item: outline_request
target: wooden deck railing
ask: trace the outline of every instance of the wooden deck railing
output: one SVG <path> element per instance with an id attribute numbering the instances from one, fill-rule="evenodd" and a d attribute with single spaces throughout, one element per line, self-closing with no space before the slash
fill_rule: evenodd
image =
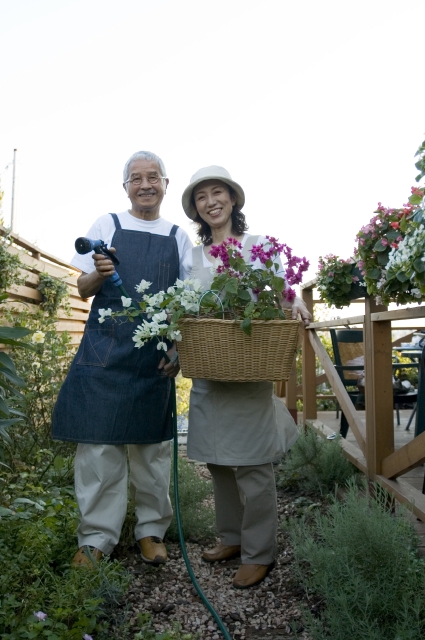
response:
<path id="1" fill-rule="evenodd" d="M 342 439 L 341 444 L 348 459 L 372 479 L 380 483 L 400 501 L 412 503 L 414 512 L 421 520 L 425 521 L 425 496 L 406 481 L 398 477 L 425 462 L 425 432 L 419 435 L 396 451 L 394 447 L 394 426 L 392 372 L 392 322 L 425 318 L 425 306 L 389 311 L 383 306 L 378 306 L 372 298 L 364 298 L 365 314 L 321 322 L 313 322 L 304 333 L 302 371 L 303 423 L 326 435 L 331 434 L 331 429 L 317 420 L 317 408 L 316 387 L 325 377 L 329 382 L 356 440 L 358 447 Z M 364 334 L 365 376 L 366 430 L 340 378 L 321 341 L 317 331 L 328 330 L 332 327 L 346 327 L 353 325 L 362 325 Z M 313 292 L 315 280 L 302 287 L 302 296 L 311 313 L 314 311 Z M 316 355 L 325 373 L 316 377 Z M 287 393 L 288 408 L 294 408 L 294 393 Z"/>
<path id="2" fill-rule="evenodd" d="M 77 279 L 80 272 L 66 262 L 40 249 L 12 232 L 8 237 L 14 242 L 6 249 L 11 253 L 19 256 L 23 266 L 20 272 L 25 281 L 23 285 L 10 288 L 7 292 L 10 296 L 5 304 L 19 310 L 35 310 L 42 300 L 41 293 L 36 289 L 39 282 L 39 273 L 45 272 L 52 276 L 63 278 L 67 285 L 70 296 L 71 317 L 62 311 L 58 313 L 59 320 L 56 326 L 59 332 L 69 332 L 73 344 L 79 345 L 90 308 L 90 303 L 81 299 L 77 289 Z M 0 224 L 0 235 L 7 236 L 7 230 Z"/>

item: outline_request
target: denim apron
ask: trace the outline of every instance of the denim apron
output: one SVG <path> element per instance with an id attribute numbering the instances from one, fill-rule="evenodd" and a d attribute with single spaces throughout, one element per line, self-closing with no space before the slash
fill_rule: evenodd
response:
<path id="1" fill-rule="evenodd" d="M 94 298 L 82 341 L 58 396 L 52 419 L 52 435 L 53 439 L 96 444 L 145 444 L 156 443 L 171 439 L 173 435 L 170 392 L 172 382 L 157 368 L 163 353 L 157 349 L 157 340 L 151 340 L 138 350 L 131 338 L 139 322 L 125 322 L 120 317 L 115 322 L 108 318 L 102 325 L 98 321 L 100 308 L 122 309 L 121 292 L 108 278 Z M 117 214 L 112 214 L 116 229 L 111 243 L 120 262 L 117 269 L 129 297 L 135 293 L 135 286 L 143 279 L 152 282 L 148 294 L 156 293 L 174 284 L 179 275 L 179 259 L 177 242 L 175 236 L 178 227 L 174 224 L 168 237 L 151 233 L 122 229 Z"/>

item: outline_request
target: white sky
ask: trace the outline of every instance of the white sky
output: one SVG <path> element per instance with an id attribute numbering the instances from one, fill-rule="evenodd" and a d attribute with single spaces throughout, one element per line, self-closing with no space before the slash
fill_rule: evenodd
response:
<path id="1" fill-rule="evenodd" d="M 379 200 L 388 206 L 399 206 L 408 199 L 416 173 L 413 156 L 425 135 L 425 88 L 422 76 L 425 0 L 23 0 L 0 0 L 0 170 L 5 197 L 3 215 L 9 223 L 12 167 L 4 171 L 17 147 L 17 222 L 20 235 L 61 258 L 71 259 L 75 237 L 84 235 L 96 216 L 126 209 L 128 201 L 121 185 L 123 164 L 134 151 L 147 148 L 163 158 L 171 181 L 161 213 L 194 234 L 179 199 L 191 176 L 200 166 L 223 164 L 246 191 L 245 212 L 252 232 L 273 234 L 289 244 L 297 255 L 305 255 L 313 262 L 307 280 L 314 276 L 319 255 L 333 252 L 347 259 L 352 253 L 356 232 L 370 219 Z"/>

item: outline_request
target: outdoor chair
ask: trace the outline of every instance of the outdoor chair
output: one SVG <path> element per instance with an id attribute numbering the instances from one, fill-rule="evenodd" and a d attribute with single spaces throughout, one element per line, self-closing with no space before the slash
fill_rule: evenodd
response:
<path id="1" fill-rule="evenodd" d="M 362 394 L 357 385 L 360 378 L 364 377 L 364 354 L 363 329 L 346 329 L 340 330 L 330 329 L 331 338 L 334 355 L 335 367 L 345 387 L 352 388 L 347 390 L 348 394 L 356 408 L 360 403 L 363 405 L 365 401 L 363 392 Z M 401 404 L 407 404 L 416 403 L 418 395 L 418 391 L 404 392 L 404 393 L 394 390 L 393 395 L 397 418 L 397 424 L 400 425 L 400 418 L 399 409 Z M 340 429 L 340 433 L 342 437 L 346 438 L 349 426 L 346 418 L 343 412 L 341 412 Z M 413 364 L 405 365 L 399 363 L 393 365 L 393 369 L 402 368 L 406 367 L 411 368 Z M 411 418 L 413 418 L 413 412 Z"/>

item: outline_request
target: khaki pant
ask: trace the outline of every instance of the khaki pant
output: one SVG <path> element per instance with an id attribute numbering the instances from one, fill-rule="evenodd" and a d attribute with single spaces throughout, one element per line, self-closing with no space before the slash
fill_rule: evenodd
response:
<path id="1" fill-rule="evenodd" d="M 274 473 L 272 463 L 262 465 L 230 467 L 208 464 L 213 480 L 216 515 L 216 523 L 218 534 L 222 543 L 226 545 L 241 545 L 241 559 L 243 564 L 272 564 L 276 548 L 277 520 L 277 503 Z"/>
<path id="2" fill-rule="evenodd" d="M 89 545 L 97 548 L 106 554 L 110 554 L 118 542 L 127 509 L 128 473 L 128 462 L 130 469 L 130 493 L 136 504 L 135 511 L 137 522 L 135 529 L 136 540 L 149 536 L 156 536 L 163 538 L 172 518 L 172 510 L 169 493 L 171 458 L 170 441 L 156 444 L 140 445 L 118 445 L 78 444 L 75 460 L 75 490 L 81 518 L 78 528 L 78 539 L 79 547 Z"/>

